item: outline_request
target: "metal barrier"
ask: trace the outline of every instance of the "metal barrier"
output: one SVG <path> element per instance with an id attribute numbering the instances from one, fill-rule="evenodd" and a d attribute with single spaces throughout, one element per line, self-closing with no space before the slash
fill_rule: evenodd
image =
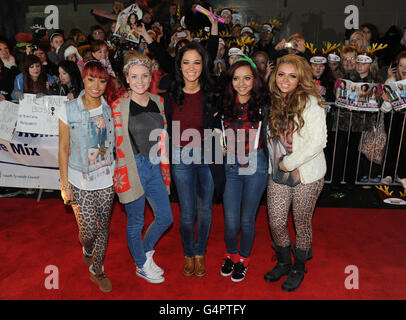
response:
<path id="1" fill-rule="evenodd" d="M 332 104 L 327 114 L 328 143 L 324 151 L 326 156 L 327 164 L 327 172 L 325 178 L 325 183 L 338 183 L 342 184 L 351 183 L 358 185 L 378 185 L 382 184 L 382 179 L 386 176 L 392 176 L 392 182 L 384 184 L 396 186 L 401 185 L 398 175 L 399 169 L 401 165 L 406 166 L 406 140 L 405 135 L 406 111 L 398 112 L 392 111 L 386 114 L 382 112 L 368 112 L 369 115 L 373 114 L 376 120 L 373 130 L 358 132 L 354 132 L 352 129 L 354 113 L 363 114 L 363 123 L 366 123 L 367 112 L 363 112 L 353 111 L 339 107 Z M 347 112 L 349 115 L 349 130 L 344 131 L 339 129 L 340 113 Z M 374 143 L 372 157 L 369 153 L 369 160 L 366 154 L 362 152 L 367 142 L 371 148 L 371 140 Z M 393 163 L 394 151 L 396 160 L 394 171 L 388 171 L 393 164 L 388 164 L 388 159 Z M 355 174 L 353 168 L 355 155 L 353 154 L 355 146 L 357 148 L 356 165 Z M 345 156 L 341 155 L 342 150 L 337 150 L 345 144 Z M 382 136 L 383 131 L 387 137 Z M 396 116 L 396 123 L 393 122 Z M 396 146 L 393 144 L 399 141 Z M 380 151 L 382 155 L 377 155 Z M 403 160 L 404 164 L 399 162 Z"/>

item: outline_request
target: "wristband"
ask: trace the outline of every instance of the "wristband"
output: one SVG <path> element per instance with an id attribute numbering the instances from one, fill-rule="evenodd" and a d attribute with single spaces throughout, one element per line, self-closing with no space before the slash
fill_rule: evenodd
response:
<path id="1" fill-rule="evenodd" d="M 71 189 L 71 187 L 70 183 L 68 183 L 64 185 L 61 184 L 60 186 L 60 190 L 62 191 L 66 191 L 67 189 Z"/>

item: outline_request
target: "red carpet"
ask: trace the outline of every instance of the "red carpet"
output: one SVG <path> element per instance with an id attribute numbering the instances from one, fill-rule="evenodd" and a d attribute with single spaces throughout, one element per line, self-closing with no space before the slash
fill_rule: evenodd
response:
<path id="1" fill-rule="evenodd" d="M 212 228 L 208 245 L 207 262 L 208 273 L 204 279 L 184 278 L 181 272 L 183 265 L 183 255 L 179 230 L 179 206 L 173 202 L 174 224 L 157 245 L 155 259 L 158 265 L 164 267 L 166 280 L 163 284 L 150 284 L 135 275 L 135 268 L 126 245 L 126 216 L 121 205 L 115 203 L 111 224 L 110 240 L 104 265 L 106 273 L 113 284 L 113 292 L 104 295 L 89 279 L 89 274 L 81 258 L 81 248 L 77 239 L 77 229 L 73 214 L 67 214 L 61 199 L 42 199 L 39 204 L 33 199 L 0 199 L 0 299 L 92 299 L 201 300 L 241 300 L 314 299 L 406 299 L 406 243 L 405 239 L 406 221 L 406 212 L 402 210 L 346 209 L 317 208 L 313 219 L 314 257 L 307 264 L 308 272 L 299 290 L 289 294 L 280 289 L 283 280 L 271 284 L 264 281 L 263 276 L 275 263 L 270 261 L 273 254 L 265 207 L 261 206 L 256 223 L 256 237 L 246 278 L 243 282 L 235 283 L 221 276 L 219 271 L 222 263 L 225 247 L 223 237 L 224 227 L 222 206 L 214 205 Z M 44 269 L 49 265 L 57 266 L 59 271 L 59 290 L 46 290 L 44 283 L 47 276 Z M 359 273 L 359 290 L 347 290 L 344 285 L 346 277 L 345 268 L 350 265 L 357 266 Z M 147 224 L 151 221 L 152 216 L 149 210 L 146 215 Z"/>

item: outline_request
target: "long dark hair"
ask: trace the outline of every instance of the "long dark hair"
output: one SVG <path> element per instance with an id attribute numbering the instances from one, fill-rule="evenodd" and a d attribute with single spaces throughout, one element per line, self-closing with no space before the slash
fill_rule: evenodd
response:
<path id="1" fill-rule="evenodd" d="M 60 62 L 58 66 L 62 68 L 63 70 L 69 74 L 71 82 L 73 93 L 75 97 L 77 97 L 83 88 L 83 83 L 80 71 L 76 63 L 72 61 L 66 60 L 64 60 Z"/>
<path id="2" fill-rule="evenodd" d="M 175 60 L 175 64 L 174 81 L 172 81 L 171 92 L 171 98 L 181 107 L 183 103 L 184 95 L 183 89 L 185 84 L 181 68 L 181 62 L 184 55 L 187 51 L 194 50 L 198 52 L 202 59 L 202 71 L 199 80 L 200 88 L 205 98 L 206 104 L 205 106 L 209 109 L 212 106 L 214 93 L 214 81 L 210 73 L 209 61 L 209 57 L 207 51 L 200 44 L 193 42 L 187 44 L 181 48 L 176 56 Z"/>
<path id="3" fill-rule="evenodd" d="M 236 119 L 237 117 L 238 108 L 236 102 L 237 93 L 233 87 L 232 83 L 235 71 L 239 68 L 243 66 L 249 66 L 254 77 L 252 89 L 250 93 L 250 98 L 248 102 L 248 117 L 249 121 L 254 122 L 259 121 L 261 117 L 260 112 L 261 106 L 265 103 L 266 99 L 267 89 L 264 82 L 263 78 L 257 70 L 251 66 L 251 64 L 247 61 L 239 61 L 232 64 L 225 74 L 225 89 L 223 97 L 223 112 L 226 119 Z"/>
<path id="4" fill-rule="evenodd" d="M 47 93 L 46 83 L 47 81 L 47 75 L 45 69 L 42 65 L 40 60 L 37 56 L 33 55 L 27 55 L 23 61 L 21 68 L 23 76 L 23 81 L 24 93 Z M 34 91 L 34 82 L 29 73 L 29 69 L 31 65 L 36 64 L 37 62 L 41 68 L 41 72 L 38 79 L 36 83 L 37 88 Z"/>

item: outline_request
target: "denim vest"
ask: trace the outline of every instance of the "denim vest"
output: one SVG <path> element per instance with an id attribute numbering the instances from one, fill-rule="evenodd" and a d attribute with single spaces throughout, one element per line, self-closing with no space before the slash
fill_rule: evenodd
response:
<path id="1" fill-rule="evenodd" d="M 80 171 L 83 173 L 89 173 L 89 158 L 88 153 L 89 147 L 93 146 L 95 138 L 90 129 L 91 128 L 89 119 L 91 114 L 85 108 L 83 104 L 82 98 L 84 94 L 84 90 L 82 90 L 77 99 L 67 102 L 66 107 L 67 119 L 70 132 L 70 152 L 68 164 L 70 168 Z M 108 151 L 110 155 L 110 159 L 113 161 L 114 157 L 113 150 L 115 144 L 114 131 L 114 123 L 112 119 L 111 109 L 103 97 L 101 97 L 103 113 L 103 117 L 106 123 L 106 132 L 109 144 Z"/>

